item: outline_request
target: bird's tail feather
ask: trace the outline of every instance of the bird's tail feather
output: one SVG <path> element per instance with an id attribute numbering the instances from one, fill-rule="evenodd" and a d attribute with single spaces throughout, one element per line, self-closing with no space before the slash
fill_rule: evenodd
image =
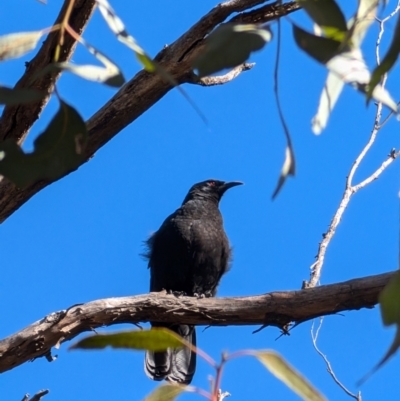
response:
<path id="1" fill-rule="evenodd" d="M 196 369 L 196 353 L 191 350 L 187 347 L 181 347 L 183 348 L 172 349 L 162 352 L 157 352 L 147 351 L 145 358 L 145 373 L 150 378 L 157 381 L 165 379 L 166 380 L 182 384 L 190 384 Z M 172 326 L 165 326 L 175 332 L 196 347 L 196 336 L 195 327 L 191 325 L 176 325 Z"/>

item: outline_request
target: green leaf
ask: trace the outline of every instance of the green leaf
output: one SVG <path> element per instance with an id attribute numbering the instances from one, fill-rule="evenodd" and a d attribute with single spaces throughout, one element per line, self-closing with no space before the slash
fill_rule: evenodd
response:
<path id="1" fill-rule="evenodd" d="M 99 10 L 110 29 L 116 36 L 118 40 L 135 52 L 137 59 L 146 71 L 151 72 L 156 71 L 156 65 L 146 53 L 138 44 L 136 40 L 129 34 L 124 24 L 115 12 L 107 0 L 96 0 L 98 4 Z"/>
<path id="2" fill-rule="evenodd" d="M 343 89 L 345 81 L 334 72 L 329 70 L 328 76 L 320 97 L 317 114 L 312 120 L 312 130 L 316 135 L 320 134 L 327 124 L 330 115 Z M 350 29 L 350 35 L 347 39 L 348 43 L 352 45 L 347 47 L 349 52 L 352 49 L 359 49 L 367 31 L 371 24 L 375 19 L 378 4 L 380 0 L 360 0 L 358 8 L 355 17 L 348 22 Z M 393 102 L 387 92 L 378 90 L 375 94 L 377 98 L 382 98 L 384 103 L 389 105 L 393 109 Z M 345 56 L 341 58 L 345 62 Z M 365 62 L 361 61 L 364 65 L 366 70 Z M 339 55 L 335 57 L 341 57 Z"/>
<path id="3" fill-rule="evenodd" d="M 356 89 L 365 94 L 371 76 L 360 49 L 358 48 L 354 48 L 349 51 L 341 53 L 327 62 L 327 68 L 337 76 L 344 82 L 352 85 Z M 391 97 L 387 90 L 380 85 L 378 85 L 373 89 L 372 97 L 379 102 L 381 102 L 392 110 L 397 114 L 397 106 L 395 101 Z"/>
<path id="4" fill-rule="evenodd" d="M 21 57 L 23 55 L 35 48 L 39 40 L 44 33 L 41 31 L 35 31 L 31 32 L 23 32 L 11 34 L 0 36 L 0 60 L 4 60 Z"/>
<path id="5" fill-rule="evenodd" d="M 185 386 L 180 385 L 176 384 L 165 384 L 158 387 L 143 400 L 146 401 L 172 401 L 176 399 L 184 390 L 185 392 Z"/>
<path id="6" fill-rule="evenodd" d="M 245 62 L 249 57 L 252 52 L 262 49 L 272 38 L 272 33 L 268 27 L 260 28 L 256 25 L 241 25 L 231 23 L 227 23 L 221 25 L 216 29 L 206 38 L 204 51 L 193 61 L 193 68 L 198 70 L 198 75 L 202 77 L 213 74 L 226 68 L 233 68 Z"/>
<path id="7" fill-rule="evenodd" d="M 14 89 L 6 87 L 0 86 L 0 104 L 13 105 L 27 103 L 37 101 L 44 98 L 46 95 L 46 93 L 33 89 Z"/>
<path id="8" fill-rule="evenodd" d="M 254 356 L 276 377 L 284 383 L 304 400 L 309 401 L 326 401 L 326 398 L 317 390 L 297 371 L 280 355 L 273 351 L 254 351 Z"/>
<path id="9" fill-rule="evenodd" d="M 350 26 L 351 36 L 351 41 L 354 47 L 360 47 L 363 40 L 367 31 L 373 22 L 375 22 L 377 10 L 380 0 L 359 0 L 359 5 L 355 16 L 349 21 L 348 25 Z"/>
<path id="10" fill-rule="evenodd" d="M 391 357 L 395 354 L 400 347 L 400 328 L 398 323 L 397 326 L 396 334 L 394 337 L 392 344 L 387 351 L 385 355 L 375 368 L 375 371 L 383 366 L 389 359 Z"/>
<path id="11" fill-rule="evenodd" d="M 156 352 L 164 351 L 170 348 L 178 348 L 183 346 L 184 344 L 183 340 L 175 333 L 165 328 L 153 328 L 150 330 L 143 330 L 113 333 L 109 334 L 98 334 L 86 337 L 70 347 L 71 349 L 75 349 L 79 348 L 84 349 L 101 349 L 110 346 L 113 348 L 119 348 L 141 350 L 148 350 Z"/>
<path id="12" fill-rule="evenodd" d="M 146 71 L 159 74 L 164 79 L 179 91 L 185 98 L 204 122 L 207 124 L 207 120 L 201 111 L 193 101 L 181 87 L 175 78 L 160 65 L 153 61 L 149 55 L 139 46 L 137 42 L 128 32 L 124 24 L 115 12 L 107 0 L 96 0 L 99 10 L 110 29 L 116 36 L 118 40 L 134 51 L 136 58 Z"/>
<path id="13" fill-rule="evenodd" d="M 379 369 L 396 353 L 400 346 L 400 330 L 398 324 L 395 337 L 391 345 L 386 353 L 382 359 L 374 369 L 374 372 Z"/>
<path id="14" fill-rule="evenodd" d="M 382 291 L 379 296 L 379 301 L 382 319 L 384 325 L 400 324 L 400 272 L 397 272 L 395 275 L 385 287 Z"/>
<path id="15" fill-rule="evenodd" d="M 322 30 L 326 37 L 336 40 L 340 42 L 345 39 L 347 31 L 347 25 L 346 20 L 340 8 L 334 0 L 296 0 L 305 10 L 311 18 Z"/>
<path id="16" fill-rule="evenodd" d="M 395 337 L 391 345 L 388 350 L 384 356 L 376 366 L 361 379 L 359 380 L 357 384 L 360 385 L 365 382 L 368 378 L 383 366 L 397 351 L 400 347 L 400 330 L 398 325 L 395 336 Z"/>
<path id="17" fill-rule="evenodd" d="M 98 82 L 114 87 L 119 87 L 123 85 L 125 81 L 124 77 L 120 69 L 106 56 L 88 43 L 81 37 L 80 41 L 88 50 L 92 54 L 105 66 L 103 67 L 92 65 L 76 65 L 72 63 L 64 62 L 53 63 L 48 65 L 34 76 L 33 80 L 40 76 L 53 72 L 68 71 L 87 80 Z"/>
<path id="18" fill-rule="evenodd" d="M 141 54 L 141 53 L 136 52 L 136 57 L 145 70 L 149 72 L 156 72 L 160 73 L 161 68 L 159 68 L 157 64 L 145 53 Z M 163 69 L 164 75 L 168 75 L 167 81 L 171 82 L 170 77 L 172 77 L 168 72 L 167 74 L 165 69 L 164 71 Z M 174 82 L 174 86 L 178 85 Z"/>
<path id="19" fill-rule="evenodd" d="M 396 26 L 392 40 L 391 44 L 386 54 L 380 64 L 374 70 L 370 81 L 368 86 L 367 95 L 367 99 L 370 100 L 373 96 L 373 92 L 375 88 L 378 84 L 382 78 L 393 66 L 396 62 L 398 58 L 400 50 L 400 15 L 398 15 Z"/>
<path id="20" fill-rule="evenodd" d="M 312 130 L 314 134 L 319 135 L 326 126 L 330 115 L 341 93 L 344 86 L 344 82 L 342 79 L 332 72 L 329 72 L 323 89 L 320 98 L 317 112 L 315 116 L 312 120 Z"/>
<path id="21" fill-rule="evenodd" d="M 294 38 L 298 46 L 310 56 L 321 63 L 325 64 L 337 54 L 341 45 L 341 42 L 332 39 L 314 35 L 293 24 L 293 32 Z"/>
<path id="22" fill-rule="evenodd" d="M 397 328 L 395 337 L 387 352 L 377 365 L 359 381 L 359 384 L 365 382 L 368 378 L 385 364 L 396 352 L 400 346 L 400 273 L 398 270 L 394 277 L 389 282 L 382 291 L 379 296 L 379 302 L 383 324 L 386 326 L 396 324 Z"/>
<path id="23" fill-rule="evenodd" d="M 277 185 L 273 193 L 272 198 L 273 199 L 278 195 L 285 182 L 289 175 L 290 176 L 294 176 L 296 168 L 295 167 L 295 160 L 293 148 L 291 142 L 289 142 L 286 147 L 285 152 L 285 158 L 281 171 L 278 181 Z"/>
<path id="24" fill-rule="evenodd" d="M 18 187 L 25 187 L 40 180 L 46 180 L 53 181 L 58 179 L 79 167 L 85 158 L 84 153 L 87 137 L 87 133 L 85 123 L 75 109 L 61 100 L 59 110 L 48 126 L 45 131 L 38 136 L 34 143 L 34 153 L 24 153 L 18 145 L 13 140 L 6 140 L 0 144 L 0 173 L 6 177 Z"/>

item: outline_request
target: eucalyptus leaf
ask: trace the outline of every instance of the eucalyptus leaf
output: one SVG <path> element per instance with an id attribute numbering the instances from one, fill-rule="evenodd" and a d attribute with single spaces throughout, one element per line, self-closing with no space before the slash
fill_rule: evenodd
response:
<path id="1" fill-rule="evenodd" d="M 256 25 L 243 25 L 231 23 L 227 23 L 221 25 L 217 28 L 206 38 L 204 51 L 193 61 L 193 68 L 197 70 L 200 77 L 207 76 L 227 68 L 233 68 L 245 62 L 250 56 L 252 52 L 262 49 L 272 38 L 272 33 L 268 27 L 261 28 Z"/>
<path id="2" fill-rule="evenodd" d="M 0 173 L 10 180 L 17 186 L 22 188 L 40 180 L 54 181 L 64 176 L 68 173 L 78 168 L 85 158 L 84 151 L 87 138 L 87 133 L 86 126 L 83 120 L 76 110 L 63 101 L 60 101 L 60 108 L 44 132 L 39 135 L 34 142 L 34 151 L 31 153 L 25 153 L 12 139 L 7 139 L 0 144 Z"/>
<path id="3" fill-rule="evenodd" d="M 47 93 L 33 89 L 14 89 L 2 86 L 0 86 L 0 104 L 13 105 L 28 103 L 36 101 L 43 99 Z"/>
<path id="4" fill-rule="evenodd" d="M 340 8 L 334 0 L 296 0 L 304 9 L 312 19 L 322 30 L 325 36 L 341 42 L 345 39 L 347 31 L 347 25 L 345 17 Z"/>
<path id="5" fill-rule="evenodd" d="M 165 384 L 158 387 L 143 400 L 146 401 L 174 401 L 184 390 L 185 392 L 185 386 L 180 385 L 176 384 Z"/>
<path id="6" fill-rule="evenodd" d="M 20 57 L 25 54 L 34 49 L 36 46 L 43 33 L 42 31 L 33 31 L 31 32 L 22 32 L 0 36 L 0 60 L 6 60 Z"/>
<path id="7" fill-rule="evenodd" d="M 341 42 L 332 39 L 319 36 L 312 34 L 293 24 L 293 32 L 294 38 L 298 46 L 310 56 L 321 63 L 325 64 L 336 55 L 338 54 L 341 44 Z"/>
<path id="8" fill-rule="evenodd" d="M 302 375 L 289 364 L 281 355 L 274 351 L 254 351 L 253 354 L 271 373 L 285 384 L 305 401 L 326 401 L 326 398 Z"/>
<path id="9" fill-rule="evenodd" d="M 86 337 L 70 347 L 73 349 L 101 349 L 107 347 L 140 350 L 148 350 L 156 352 L 164 351 L 170 348 L 178 348 L 183 346 L 183 342 L 178 335 L 167 329 L 161 328 L 153 328 L 150 330 L 124 331 L 106 334 L 97 334 Z"/>

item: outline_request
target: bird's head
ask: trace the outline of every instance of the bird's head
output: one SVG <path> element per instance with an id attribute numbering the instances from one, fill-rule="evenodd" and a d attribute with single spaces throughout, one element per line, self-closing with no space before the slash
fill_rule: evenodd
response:
<path id="1" fill-rule="evenodd" d="M 191 187 L 188 193 L 183 202 L 183 204 L 191 200 L 198 199 L 210 199 L 215 201 L 218 203 L 226 191 L 231 188 L 238 185 L 242 185 L 243 183 L 238 181 L 228 182 L 221 181 L 213 179 L 211 179 L 195 184 Z"/>

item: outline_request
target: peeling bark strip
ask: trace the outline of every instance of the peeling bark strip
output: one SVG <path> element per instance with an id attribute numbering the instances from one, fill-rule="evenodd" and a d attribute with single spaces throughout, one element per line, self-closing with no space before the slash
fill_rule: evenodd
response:
<path id="1" fill-rule="evenodd" d="M 51 360 L 51 348 L 72 339 L 83 332 L 92 330 L 102 326 L 108 326 L 121 323 L 135 323 L 153 321 L 202 325 L 222 326 L 235 325 L 261 325 L 282 327 L 291 322 L 303 322 L 319 316 L 334 314 L 338 312 L 371 308 L 377 304 L 379 293 L 395 273 L 391 272 L 303 290 L 273 292 L 262 295 L 245 297 L 199 299 L 188 297 L 177 297 L 163 293 L 152 293 L 138 296 L 102 299 L 71 307 L 69 309 L 55 312 L 34 323 L 22 330 L 0 341 L 0 372 L 4 372 L 35 358 L 44 356 Z"/>
<path id="2" fill-rule="evenodd" d="M 158 76 L 141 70 L 124 86 L 99 110 L 87 121 L 89 140 L 87 148 L 87 161 L 99 149 L 103 146 L 123 129 L 130 124 L 162 98 L 173 87 Z M 161 50 L 155 59 L 180 83 L 194 83 L 191 65 L 193 59 L 202 48 L 203 38 L 218 25 L 226 20 L 230 15 L 248 10 L 256 6 L 268 2 L 264 0 L 230 0 L 217 5 L 171 45 Z M 15 138 L 21 143 L 40 114 L 49 98 L 41 103 L 34 103 L 10 107 L 6 107 L 0 121 L 0 140 L 7 137 Z M 32 185 L 22 190 L 17 188 L 5 178 L 0 180 L 0 224 L 34 195 L 49 184 L 43 181 Z M 281 5 L 273 4 L 265 5 L 255 10 L 238 15 L 247 23 L 261 23 L 276 19 L 295 11 L 300 7 L 296 2 L 292 1 Z M 49 56 L 58 41 L 57 33 L 50 34 L 18 83 L 16 87 L 24 87 L 31 78 L 33 74 L 40 70 L 51 61 Z M 94 0 L 77 0 L 71 18 L 70 24 L 76 31 L 80 33 L 90 18 L 95 4 Z M 45 76 L 40 80 L 40 85 L 34 88 L 49 91 L 53 88 L 56 79 Z M 74 43 L 68 34 L 64 46 L 66 59 L 70 58 L 74 49 Z M 56 22 L 64 15 L 66 7 L 66 1 Z M 233 18 L 237 22 L 241 20 L 238 16 Z"/>

